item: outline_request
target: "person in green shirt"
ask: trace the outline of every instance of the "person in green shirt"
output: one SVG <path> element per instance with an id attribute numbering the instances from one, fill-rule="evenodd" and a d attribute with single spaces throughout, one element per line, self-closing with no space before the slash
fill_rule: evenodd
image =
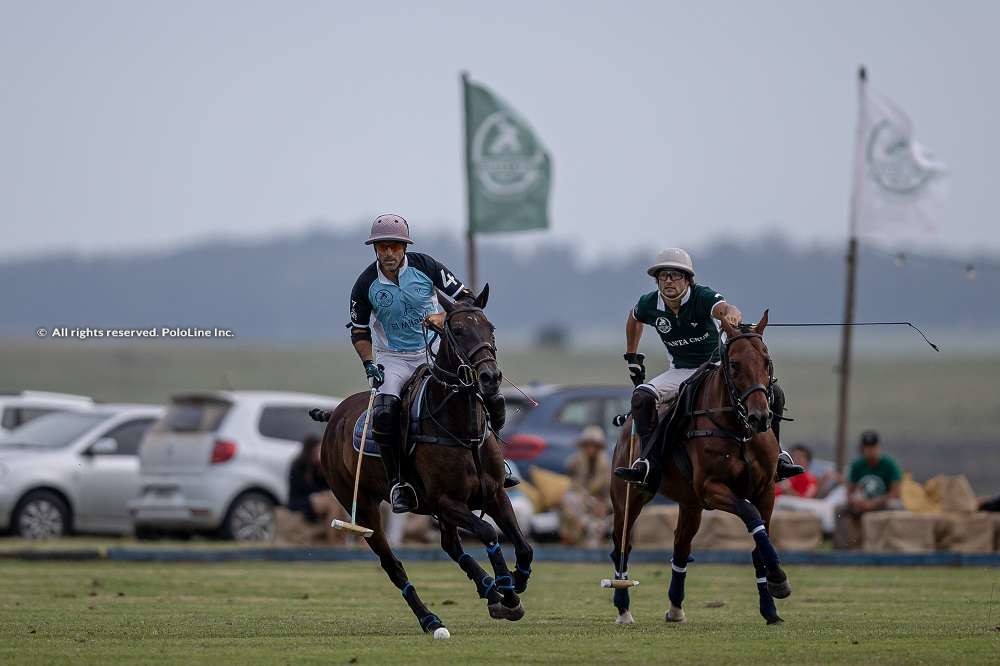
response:
<path id="1" fill-rule="evenodd" d="M 713 360 L 719 345 L 719 329 L 716 319 L 738 327 L 742 321 L 742 313 L 737 307 L 728 303 L 721 294 L 708 286 L 696 284 L 693 263 L 689 254 L 681 248 L 669 248 L 659 253 L 655 263 L 647 269 L 647 274 L 655 280 L 657 289 L 641 296 L 628 315 L 626 326 L 626 350 L 624 356 L 634 387 L 631 404 L 633 421 L 641 443 L 640 456 L 628 467 L 616 467 L 615 475 L 631 483 L 650 485 L 660 476 L 659 448 L 653 440 L 652 434 L 657 423 L 657 404 L 671 399 L 676 395 L 681 383 L 688 378 L 703 364 Z M 669 363 L 666 372 L 646 381 L 645 356 L 637 350 L 645 326 L 651 326 L 656 330 L 668 353 Z M 804 468 L 794 464 L 789 454 L 782 449 L 778 464 L 778 481 L 804 472 Z"/>
<path id="2" fill-rule="evenodd" d="M 878 433 L 869 429 L 862 434 L 860 448 L 861 456 L 850 465 L 848 477 L 848 506 L 856 514 L 891 508 L 899 503 L 902 474 L 899 465 L 890 457 L 882 453 Z"/>

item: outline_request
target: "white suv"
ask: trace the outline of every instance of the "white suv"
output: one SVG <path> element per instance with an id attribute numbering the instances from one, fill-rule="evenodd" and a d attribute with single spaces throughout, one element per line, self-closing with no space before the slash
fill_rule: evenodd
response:
<path id="1" fill-rule="evenodd" d="M 340 400 L 335 397 L 300 393 L 252 391 L 209 391 L 174 395 L 163 418 L 146 434 L 140 447 L 141 492 L 138 498 L 129 503 L 136 535 L 142 537 L 164 532 L 219 532 L 225 538 L 240 540 L 272 540 L 275 527 L 274 506 L 287 503 L 289 463 L 300 452 L 302 439 L 310 433 L 321 437 L 326 424 L 313 421 L 307 414 L 313 408 L 333 409 Z"/>
<path id="2" fill-rule="evenodd" d="M 69 394 L 26 390 L 18 392 L 0 392 L 0 435 L 1 435 L 40 416 L 59 411 L 87 409 L 93 405 L 93 401 L 90 397 Z"/>

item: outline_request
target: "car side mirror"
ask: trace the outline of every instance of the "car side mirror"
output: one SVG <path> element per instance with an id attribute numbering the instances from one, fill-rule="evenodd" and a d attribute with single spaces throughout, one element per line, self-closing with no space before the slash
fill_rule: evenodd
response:
<path id="1" fill-rule="evenodd" d="M 116 453 L 118 449 L 118 444 L 116 440 L 110 437 L 103 437 L 99 439 L 89 448 L 88 453 L 92 455 L 103 455 Z"/>

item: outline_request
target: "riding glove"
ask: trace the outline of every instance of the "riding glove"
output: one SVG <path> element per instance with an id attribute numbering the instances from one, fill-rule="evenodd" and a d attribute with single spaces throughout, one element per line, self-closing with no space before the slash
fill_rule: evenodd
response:
<path id="1" fill-rule="evenodd" d="M 372 360 L 367 360 L 363 362 L 369 385 L 373 389 L 377 389 L 385 382 L 384 370 L 384 366 L 380 364 L 376 365 Z"/>
<path id="2" fill-rule="evenodd" d="M 627 364 L 627 368 L 632 382 L 635 387 L 645 382 L 646 374 L 644 363 L 645 356 L 641 353 L 624 353 L 624 359 Z"/>

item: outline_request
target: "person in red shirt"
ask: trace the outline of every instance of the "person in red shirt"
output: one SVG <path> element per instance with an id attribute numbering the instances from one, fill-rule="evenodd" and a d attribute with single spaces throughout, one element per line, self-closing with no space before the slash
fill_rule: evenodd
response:
<path id="1" fill-rule="evenodd" d="M 795 464 L 804 467 L 805 471 L 799 475 L 788 478 L 776 485 L 775 492 L 776 497 L 783 494 L 807 498 L 813 498 L 817 496 L 819 485 L 817 479 L 809 469 L 812 458 L 811 450 L 805 444 L 797 443 L 791 447 L 789 451 Z"/>

